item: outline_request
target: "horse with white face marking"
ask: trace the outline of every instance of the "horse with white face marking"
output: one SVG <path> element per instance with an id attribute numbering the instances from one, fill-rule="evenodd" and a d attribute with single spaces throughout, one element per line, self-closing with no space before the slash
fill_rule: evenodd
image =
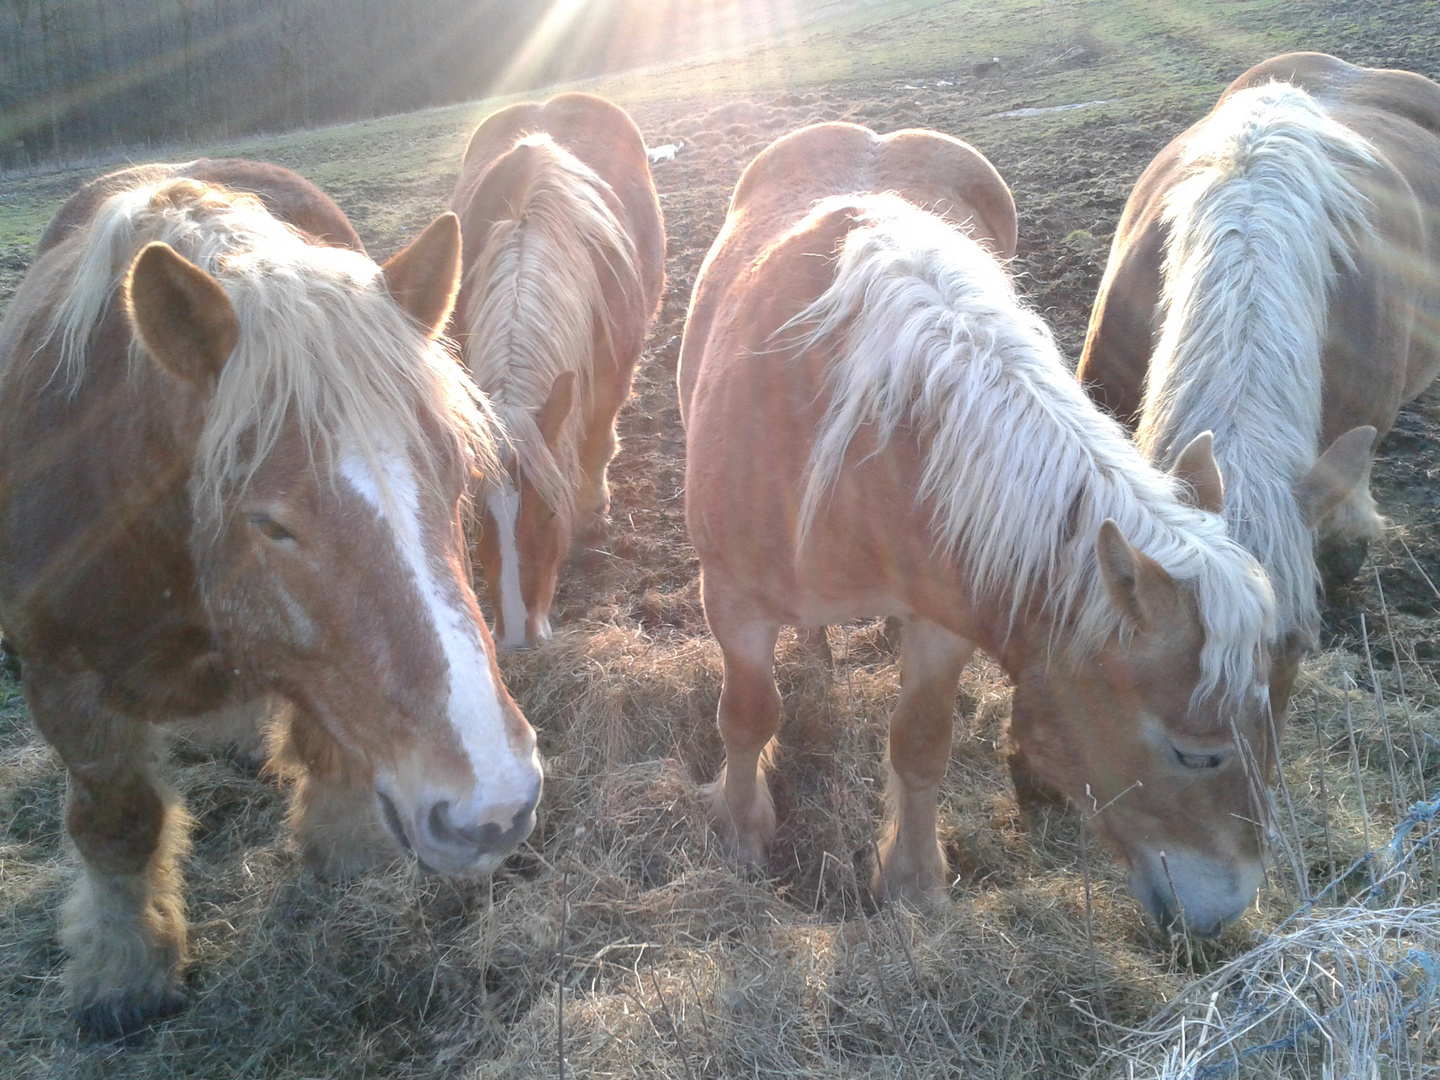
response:
<path id="1" fill-rule="evenodd" d="M 597 534 L 604 527 L 610 503 L 605 471 L 616 450 L 615 418 L 624 403 L 663 287 L 664 239 L 661 214 L 639 130 L 622 110 L 598 97 L 571 93 L 539 103 L 514 104 L 485 120 L 471 138 L 451 206 L 463 223 L 465 275 L 453 322 L 472 376 L 489 397 L 508 436 L 502 481 L 480 507 L 476 557 L 494 603 L 499 641 L 506 647 L 550 636 L 549 617 L 561 567 L 575 539 Z"/>
<path id="2" fill-rule="evenodd" d="M 186 815 L 152 771 L 152 730 L 158 722 L 226 713 L 276 695 L 290 704 L 283 756 L 303 768 L 291 816 L 307 860 L 324 872 L 347 873 L 393 857 L 400 843 L 440 873 L 486 873 L 530 833 L 542 781 L 533 732 L 499 681 L 490 639 L 469 584 L 461 512 L 473 479 L 495 469 L 492 426 L 474 386 L 438 340 L 458 284 L 459 224 L 447 214 L 382 268 L 367 258 L 335 204 L 290 172 L 236 161 L 127 169 L 83 190 L 61 211 L 0 326 L 0 618 L 22 657 L 26 699 L 37 727 L 63 758 L 71 780 L 66 824 L 84 869 L 62 917 L 70 993 L 83 1026 L 104 1035 L 126 1032 L 179 1006 L 186 931 L 177 861 L 186 846 Z"/>
<path id="3" fill-rule="evenodd" d="M 1225 482 L 1225 514 L 1234 536 L 1261 560 L 1276 590 L 1281 647 L 1273 653 L 1271 688 L 1275 715 L 1283 721 L 1299 660 L 1318 640 L 1321 569 L 1339 579 L 1357 571 L 1367 542 L 1384 528 L 1368 490 L 1375 443 L 1388 431 L 1400 406 L 1422 392 L 1440 371 L 1440 86 L 1416 74 L 1360 68 L 1319 53 L 1276 57 L 1246 72 L 1227 89 L 1214 110 L 1167 146 L 1143 173 L 1123 212 L 1092 318 L 1079 376 L 1092 395 L 1133 426 L 1142 451 L 1163 466 L 1199 432 L 1212 429 Z"/>
<path id="4" fill-rule="evenodd" d="M 1200 933 L 1214 933 L 1253 898 L 1262 868 L 1252 784 L 1235 735 L 1265 753 L 1266 663 L 1273 599 L 1256 561 L 1226 537 L 1221 518 L 1179 500 L 1184 484 L 1148 466 L 1116 423 L 1102 415 L 1080 392 L 1041 321 L 1021 307 L 996 255 L 1013 253 L 1017 225 L 1006 184 L 973 147 L 931 131 L 876 134 L 849 124 L 821 124 L 782 137 L 748 166 L 698 279 L 681 350 L 680 397 L 687 426 L 687 522 L 702 565 L 705 615 L 725 655 L 719 721 L 727 763 L 711 794 L 712 817 L 748 862 L 761 860 L 776 824 L 761 765 L 780 716 L 772 659 L 779 628 L 887 615 L 903 618 L 900 698 L 890 721 L 891 821 L 881 845 L 876 887 L 888 895 L 920 900 L 943 892 L 949 879 L 936 835 L 936 797 L 949 755 L 955 691 L 961 670 L 976 646 L 995 656 L 1016 683 L 1010 734 L 1042 781 L 1098 814 L 1097 825 L 1132 866 L 1132 890 L 1162 923 L 1179 916 Z M 1181 466 L 1206 491 L 1219 482 L 1203 439 Z"/>

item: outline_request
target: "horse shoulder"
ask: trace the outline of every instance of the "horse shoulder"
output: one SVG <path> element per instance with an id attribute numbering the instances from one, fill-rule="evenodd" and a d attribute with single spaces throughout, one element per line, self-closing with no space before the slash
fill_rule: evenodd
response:
<path id="1" fill-rule="evenodd" d="M 342 247 L 364 253 L 365 249 L 360 237 L 337 204 L 314 184 L 287 168 L 269 163 L 233 158 L 229 159 L 201 159 L 180 168 L 177 174 L 256 196 L 272 215 L 304 233 L 314 242 L 325 246 Z"/>
<path id="2" fill-rule="evenodd" d="M 1365 180 L 1375 238 L 1374 248 L 1358 252 L 1359 273 L 1344 276 L 1335 305 L 1352 309 L 1348 318 L 1333 319 L 1355 340 L 1337 342 L 1333 330 L 1326 368 L 1327 400 L 1337 367 L 1347 363 L 1351 372 L 1369 372 L 1373 380 L 1368 392 L 1374 400 L 1394 400 L 1394 407 L 1419 395 L 1440 372 L 1440 344 L 1429 334 L 1412 332 L 1414 327 L 1440 324 L 1440 231 L 1431 224 L 1440 218 L 1440 85 L 1410 72 L 1358 69 L 1357 76 L 1320 100 L 1329 114 L 1370 141 L 1378 160 Z M 1380 419 L 1366 414 L 1350 422 L 1348 415 L 1331 416 L 1327 401 L 1326 429 L 1346 430 L 1357 423 L 1372 423 L 1383 435 L 1393 417 L 1393 407 Z M 1332 364 L 1329 352 L 1344 354 Z"/>
<path id="3" fill-rule="evenodd" d="M 623 109 L 604 98 L 575 91 L 554 97 L 544 105 L 541 118 L 555 141 L 593 170 L 610 188 L 614 198 L 608 202 L 634 244 L 641 289 L 642 328 L 657 311 L 664 280 L 665 239 L 663 217 L 646 154 L 643 136 L 632 117 Z"/>
<path id="4" fill-rule="evenodd" d="M 793 567 L 794 513 L 814 431 L 825 409 L 818 395 L 824 366 L 820 348 L 802 355 L 777 332 L 798 312 L 823 293 L 834 279 L 835 264 L 830 255 L 854 222 L 843 208 L 811 218 L 790 231 L 766 229 L 761 256 L 712 284 L 721 293 L 696 365 L 691 373 L 687 438 L 687 520 L 698 551 L 753 576 Z M 777 588 L 792 580 L 788 569 Z"/>

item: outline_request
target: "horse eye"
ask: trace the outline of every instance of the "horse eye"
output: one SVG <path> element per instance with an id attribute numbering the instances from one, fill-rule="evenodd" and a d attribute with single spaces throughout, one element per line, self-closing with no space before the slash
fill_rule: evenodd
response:
<path id="1" fill-rule="evenodd" d="M 268 515 L 256 513 L 248 515 L 248 521 L 268 539 L 275 542 L 294 541 L 294 536 L 287 530 Z"/>
<path id="2" fill-rule="evenodd" d="M 1200 754 L 1188 753 L 1175 749 L 1175 756 L 1182 766 L 1192 769 L 1212 769 L 1220 767 L 1225 759 L 1223 754 Z"/>

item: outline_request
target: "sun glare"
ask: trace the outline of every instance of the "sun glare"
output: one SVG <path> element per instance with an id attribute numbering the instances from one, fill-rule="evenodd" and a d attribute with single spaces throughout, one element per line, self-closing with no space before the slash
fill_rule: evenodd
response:
<path id="1" fill-rule="evenodd" d="M 503 94 L 614 70 L 709 57 L 758 44 L 773 46 L 783 44 L 803 22 L 795 0 L 554 0 L 527 39 L 492 84 L 492 93 Z"/>

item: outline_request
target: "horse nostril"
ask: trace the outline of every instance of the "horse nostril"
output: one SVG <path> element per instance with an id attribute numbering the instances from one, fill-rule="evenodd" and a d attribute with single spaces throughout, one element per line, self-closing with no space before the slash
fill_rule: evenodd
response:
<path id="1" fill-rule="evenodd" d="M 508 827 L 494 821 L 472 826 L 459 826 L 453 823 L 449 815 L 450 802 L 443 800 L 435 803 L 427 815 L 428 829 L 432 840 L 445 846 L 473 848 L 482 855 L 511 850 L 528 834 L 532 825 L 532 817 L 538 798 L 538 790 L 536 796 L 514 815 Z"/>
<path id="2" fill-rule="evenodd" d="M 428 815 L 428 826 L 432 836 L 442 842 L 453 842 L 457 832 L 450 823 L 448 814 L 449 802 L 442 799 L 433 805 Z"/>
<path id="3" fill-rule="evenodd" d="M 409 850 L 411 846 L 410 841 L 403 827 L 399 813 L 392 799 L 384 793 L 377 790 L 376 794 L 384 822 L 397 841 L 404 849 Z"/>

